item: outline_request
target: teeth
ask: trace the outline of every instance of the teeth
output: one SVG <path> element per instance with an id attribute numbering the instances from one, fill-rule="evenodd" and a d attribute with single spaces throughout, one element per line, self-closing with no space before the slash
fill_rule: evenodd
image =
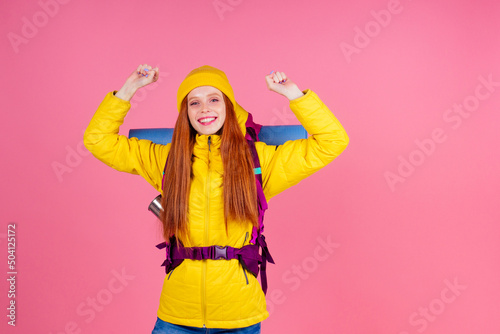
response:
<path id="1" fill-rule="evenodd" d="M 210 122 L 216 119 L 215 118 L 215 117 L 211 118 L 207 118 L 199 121 L 202 123 L 205 123 Z"/>

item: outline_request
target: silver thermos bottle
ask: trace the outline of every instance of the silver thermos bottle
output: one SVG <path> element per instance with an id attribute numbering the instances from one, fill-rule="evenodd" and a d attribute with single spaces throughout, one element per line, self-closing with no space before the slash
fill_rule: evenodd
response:
<path id="1" fill-rule="evenodd" d="M 152 202 L 151 202 L 148 208 L 148 210 L 152 212 L 159 220 L 160 218 L 160 213 L 163 209 L 161 205 L 161 199 L 162 197 L 160 193 Z"/>

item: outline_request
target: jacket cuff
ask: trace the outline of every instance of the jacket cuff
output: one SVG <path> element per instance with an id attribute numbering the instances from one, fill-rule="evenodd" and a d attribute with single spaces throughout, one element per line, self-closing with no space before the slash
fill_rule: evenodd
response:
<path id="1" fill-rule="evenodd" d="M 318 104 L 316 105 L 321 106 L 324 104 L 315 92 L 309 89 L 307 89 L 303 91 L 304 95 L 296 99 L 291 100 L 290 103 L 290 107 L 293 111 L 294 109 L 295 108 L 311 108 L 311 103 Z"/>
<path id="2" fill-rule="evenodd" d="M 304 100 L 306 101 L 310 99 L 313 94 L 312 90 L 308 89 L 306 89 L 302 91 L 304 95 L 298 98 L 291 100 L 290 101 L 290 106 L 299 104 L 300 105 Z"/>
<path id="3" fill-rule="evenodd" d="M 119 91 L 115 90 L 111 92 L 109 92 L 106 96 L 106 100 L 112 101 L 115 105 L 119 105 L 123 107 L 130 107 L 131 105 L 130 101 L 127 101 L 117 97 L 114 95 Z"/>

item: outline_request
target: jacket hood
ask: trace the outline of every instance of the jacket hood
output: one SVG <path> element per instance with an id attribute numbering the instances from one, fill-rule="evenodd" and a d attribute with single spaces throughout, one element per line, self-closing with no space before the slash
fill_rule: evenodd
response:
<path id="1" fill-rule="evenodd" d="M 235 111 L 238 120 L 238 124 L 239 124 L 241 129 L 244 136 L 246 135 L 246 122 L 248 118 L 248 114 L 250 114 L 245 110 L 238 104 L 236 102 Z"/>

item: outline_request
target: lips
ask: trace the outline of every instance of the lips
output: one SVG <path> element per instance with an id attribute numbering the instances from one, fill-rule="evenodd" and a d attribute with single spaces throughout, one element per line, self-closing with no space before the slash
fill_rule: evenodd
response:
<path id="1" fill-rule="evenodd" d="M 216 117 L 206 117 L 198 119 L 198 122 L 202 125 L 206 126 L 211 124 L 218 118 Z"/>

